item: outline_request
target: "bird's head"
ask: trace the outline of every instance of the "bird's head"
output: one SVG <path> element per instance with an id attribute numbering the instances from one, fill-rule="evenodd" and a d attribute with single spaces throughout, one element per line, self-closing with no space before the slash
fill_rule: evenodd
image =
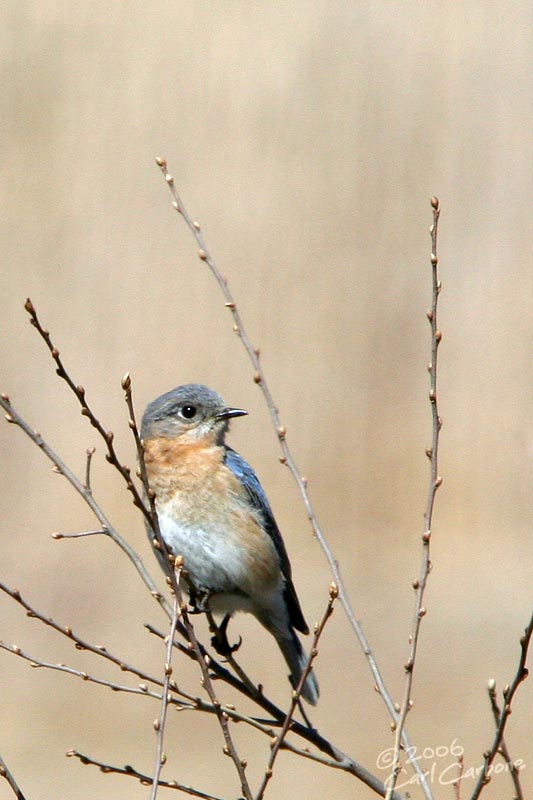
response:
<path id="1" fill-rule="evenodd" d="M 186 384 L 178 387 L 160 396 L 148 405 L 142 419 L 141 438 L 145 441 L 154 438 L 180 438 L 191 443 L 207 437 L 213 438 L 218 443 L 222 443 L 231 418 L 248 414 L 244 410 L 227 406 L 219 394 L 206 386 L 198 384 Z"/>

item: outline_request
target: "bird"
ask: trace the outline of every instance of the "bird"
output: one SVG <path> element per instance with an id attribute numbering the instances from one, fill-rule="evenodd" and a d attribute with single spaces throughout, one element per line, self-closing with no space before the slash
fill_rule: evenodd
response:
<path id="1" fill-rule="evenodd" d="M 297 687 L 308 660 L 296 631 L 305 634 L 309 633 L 292 579 L 291 565 L 282 537 L 266 495 L 254 470 L 239 454 L 225 443 L 230 420 L 248 414 L 245 410 L 228 406 L 217 392 L 204 385 L 193 383 L 179 386 L 158 397 L 148 405 L 142 419 L 141 434 L 147 481 L 153 495 L 161 536 L 170 554 L 183 557 L 190 603 L 198 610 L 224 616 L 220 628 L 224 631 L 234 612 L 250 612 L 275 639 L 289 668 L 292 688 Z M 319 695 L 318 683 L 311 669 L 302 687 L 301 696 L 312 705 L 316 705 Z M 168 571 L 169 564 L 162 554 L 157 553 L 163 569 Z"/>

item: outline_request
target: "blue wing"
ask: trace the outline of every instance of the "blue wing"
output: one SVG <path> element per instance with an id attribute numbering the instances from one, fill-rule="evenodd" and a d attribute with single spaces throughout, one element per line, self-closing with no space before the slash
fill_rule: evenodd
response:
<path id="1" fill-rule="evenodd" d="M 246 490 L 253 507 L 259 511 L 263 520 L 265 530 L 272 539 L 279 557 L 281 569 L 286 581 L 285 594 L 290 619 L 293 627 L 305 634 L 309 633 L 296 593 L 292 580 L 292 571 L 288 555 L 280 532 L 273 515 L 269 502 L 257 476 L 249 464 L 235 451 L 225 445 L 225 463 L 240 481 Z"/>

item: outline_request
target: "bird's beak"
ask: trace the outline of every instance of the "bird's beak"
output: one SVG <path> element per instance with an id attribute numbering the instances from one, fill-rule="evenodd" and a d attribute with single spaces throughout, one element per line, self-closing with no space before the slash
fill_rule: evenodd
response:
<path id="1" fill-rule="evenodd" d="M 217 420 L 223 420 L 241 416 L 249 414 L 248 412 L 242 409 L 234 408 L 226 408 L 223 409 L 215 415 Z"/>

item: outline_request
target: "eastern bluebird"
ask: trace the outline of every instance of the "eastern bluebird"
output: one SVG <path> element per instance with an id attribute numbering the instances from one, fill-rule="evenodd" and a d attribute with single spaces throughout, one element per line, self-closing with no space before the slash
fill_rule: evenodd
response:
<path id="1" fill-rule="evenodd" d="M 167 392 L 149 404 L 143 417 L 141 431 L 148 482 L 155 495 L 155 504 L 162 536 L 171 554 L 183 556 L 192 603 L 199 597 L 206 598 L 200 609 L 225 615 L 223 626 L 235 611 L 250 612 L 274 636 L 289 667 L 291 685 L 297 686 L 307 659 L 295 629 L 305 634 L 309 632 L 292 582 L 289 558 L 265 493 L 254 471 L 241 456 L 224 443 L 230 419 L 247 414 L 244 410 L 228 407 L 216 392 L 203 385 L 188 384 Z M 314 706 L 320 693 L 315 675 L 311 672 L 305 682 L 301 695 Z M 161 561 L 164 570 L 169 567 Z"/>

